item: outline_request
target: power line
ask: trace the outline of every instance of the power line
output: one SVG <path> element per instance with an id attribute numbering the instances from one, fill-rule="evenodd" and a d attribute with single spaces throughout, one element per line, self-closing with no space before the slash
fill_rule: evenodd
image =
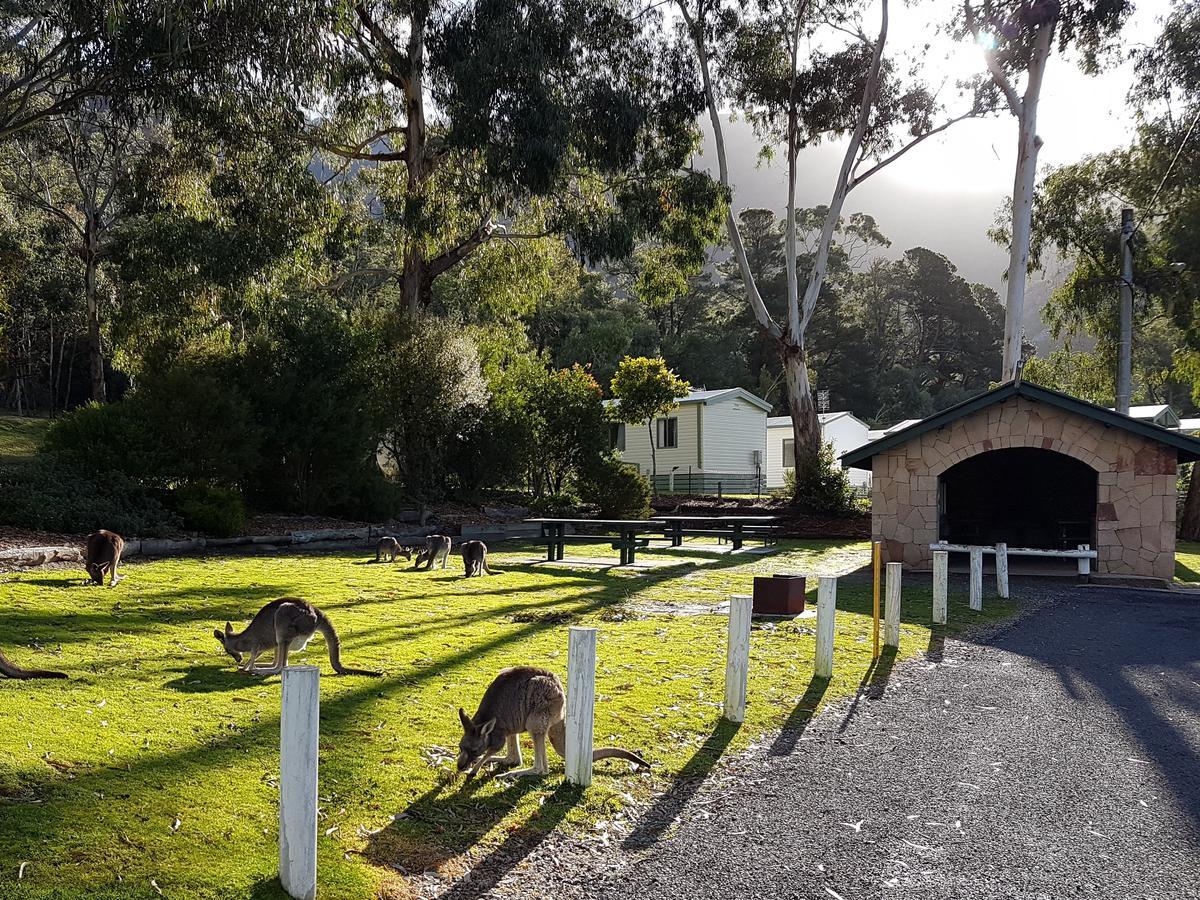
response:
<path id="1" fill-rule="evenodd" d="M 1200 118 L 1200 108 L 1193 117 L 1192 121 L 1162 179 L 1150 201 L 1147 208 L 1152 209 L 1172 172 Z"/>

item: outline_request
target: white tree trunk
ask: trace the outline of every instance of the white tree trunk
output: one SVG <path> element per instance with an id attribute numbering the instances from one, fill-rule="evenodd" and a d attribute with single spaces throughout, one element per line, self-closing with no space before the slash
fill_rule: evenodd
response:
<path id="1" fill-rule="evenodd" d="M 1016 378 L 1022 353 L 1024 304 L 1031 238 L 1032 214 L 1038 155 L 1042 142 L 1037 133 L 1037 113 L 1044 72 L 1052 48 L 1054 23 L 1048 23 L 1039 27 L 1028 72 L 1028 80 L 1023 98 L 1014 103 L 1015 96 L 1006 79 L 1002 86 L 1018 121 L 1018 153 L 1015 172 L 1012 206 L 1010 257 L 1007 275 L 1005 329 L 1002 368 L 1002 381 Z M 993 79 L 1005 77 L 993 67 Z"/>

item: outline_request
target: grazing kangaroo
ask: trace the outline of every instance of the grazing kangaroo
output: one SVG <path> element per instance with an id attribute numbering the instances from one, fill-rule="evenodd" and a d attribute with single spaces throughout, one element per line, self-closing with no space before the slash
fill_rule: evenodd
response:
<path id="1" fill-rule="evenodd" d="M 267 675 L 280 674 L 287 663 L 289 652 L 302 650 L 318 630 L 325 638 L 331 664 L 337 674 L 378 677 L 383 673 L 343 667 L 340 660 L 340 641 L 331 623 L 325 614 L 312 604 L 299 598 L 285 597 L 269 602 L 259 611 L 245 630 L 235 634 L 230 623 L 226 623 L 224 632 L 214 630 L 214 634 L 224 649 L 239 665 L 239 671 L 248 674 Z M 273 665 L 267 667 L 255 667 L 255 661 L 264 651 L 273 650 L 275 654 Z M 248 654 L 244 664 L 242 654 Z"/>
<path id="2" fill-rule="evenodd" d="M 413 569 L 420 569 L 422 563 L 426 563 L 426 570 L 432 570 L 436 561 L 440 561 L 442 570 L 446 568 L 448 555 L 451 549 L 451 538 L 443 535 L 431 535 L 426 538 L 425 546 L 417 554 Z"/>
<path id="3" fill-rule="evenodd" d="M 397 556 L 401 555 L 407 560 L 411 559 L 411 552 L 409 548 L 401 545 L 394 537 L 387 536 L 380 539 L 377 544 L 377 551 L 376 562 L 380 562 L 386 553 L 389 562 L 395 562 Z"/>
<path id="4" fill-rule="evenodd" d="M 0 651 L 0 675 L 15 679 L 64 679 L 68 677 L 65 673 L 45 670 L 28 670 L 17 666 L 10 661 Z"/>
<path id="5" fill-rule="evenodd" d="M 487 556 L 488 550 L 486 544 L 478 540 L 471 540 L 461 543 L 460 550 L 464 563 L 465 577 L 492 575 L 487 566 Z"/>
<path id="6" fill-rule="evenodd" d="M 521 666 L 502 670 L 487 688 L 475 716 L 470 718 L 460 706 L 459 714 L 464 733 L 460 741 L 457 768 L 459 772 L 470 769 L 469 777 L 474 777 L 482 766 L 506 744 L 507 754 L 499 764 L 520 765 L 522 761 L 518 735 L 528 730 L 534 740 L 534 767 L 509 771 L 501 777 L 515 777 L 531 774 L 548 774 L 547 737 L 560 757 L 565 754 L 565 692 L 557 676 L 550 671 L 535 667 Z M 610 747 L 593 750 L 593 762 L 608 758 L 624 759 L 646 769 L 651 764 L 636 754 L 624 749 Z"/>
<path id="7" fill-rule="evenodd" d="M 105 576 L 109 576 L 109 587 L 113 587 L 118 581 L 117 570 L 124 547 L 124 540 L 119 534 L 105 530 L 100 530 L 89 535 L 86 540 L 85 561 L 85 568 L 90 578 L 98 585 L 103 585 Z"/>

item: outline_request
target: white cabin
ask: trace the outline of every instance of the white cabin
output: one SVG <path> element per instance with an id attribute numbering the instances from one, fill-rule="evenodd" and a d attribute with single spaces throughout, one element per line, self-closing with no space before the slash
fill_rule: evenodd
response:
<path id="1" fill-rule="evenodd" d="M 675 409 L 651 423 L 611 426 L 612 443 L 625 462 L 635 464 L 646 475 L 652 474 L 651 429 L 654 433 L 658 491 L 697 494 L 717 493 L 720 489 L 724 494 L 759 493 L 764 487 L 764 460 L 767 448 L 767 417 L 771 409 L 770 404 L 741 388 L 693 391 L 679 401 Z"/>
<path id="2" fill-rule="evenodd" d="M 791 417 L 771 417 L 767 421 L 766 484 L 769 489 L 783 487 L 785 482 L 785 471 L 794 467 L 794 443 Z M 823 441 L 832 444 L 835 458 L 839 467 L 841 455 L 868 443 L 869 426 L 848 411 L 819 413 Z M 870 487 L 870 472 L 850 468 L 848 473 L 851 484 L 860 489 Z"/>

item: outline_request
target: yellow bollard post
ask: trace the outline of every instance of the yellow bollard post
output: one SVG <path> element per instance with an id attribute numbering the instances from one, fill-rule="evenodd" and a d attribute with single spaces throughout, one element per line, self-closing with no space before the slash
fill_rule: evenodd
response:
<path id="1" fill-rule="evenodd" d="M 873 660 L 879 658 L 880 654 L 880 593 L 881 559 L 882 542 L 877 541 L 872 544 L 873 550 Z"/>

